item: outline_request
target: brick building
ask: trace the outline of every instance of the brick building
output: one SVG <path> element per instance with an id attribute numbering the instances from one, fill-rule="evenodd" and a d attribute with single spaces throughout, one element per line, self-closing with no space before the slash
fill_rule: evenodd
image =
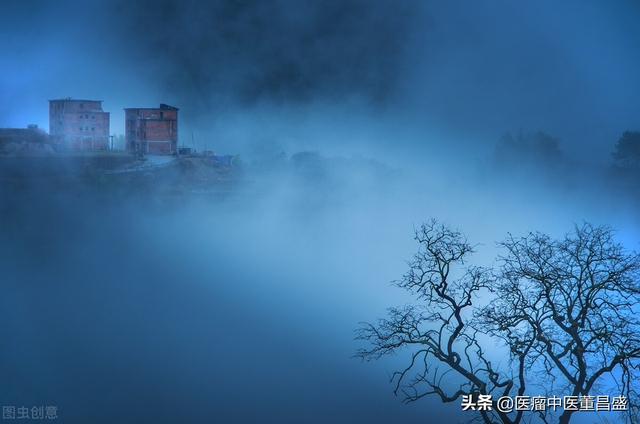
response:
<path id="1" fill-rule="evenodd" d="M 140 154 L 172 154 L 176 153 L 178 140 L 178 108 L 173 107 L 162 103 L 159 108 L 125 108 L 125 128 L 126 146 L 128 151 Z"/>
<path id="2" fill-rule="evenodd" d="M 50 142 L 49 135 L 35 125 L 30 125 L 26 128 L 0 128 L 0 154 L 15 154 L 48 153 L 53 153 L 54 149 Z"/>
<path id="3" fill-rule="evenodd" d="M 110 113 L 102 110 L 102 101 L 96 100 L 82 100 L 67 98 L 65 99 L 49 100 L 49 133 L 53 142 L 64 148 L 72 150 L 107 150 L 109 146 Z"/>
<path id="4" fill-rule="evenodd" d="M 30 125 L 26 128 L 0 128 L 0 144 L 13 143 L 49 143 L 49 136 L 43 130 L 39 129 L 37 125 Z"/>

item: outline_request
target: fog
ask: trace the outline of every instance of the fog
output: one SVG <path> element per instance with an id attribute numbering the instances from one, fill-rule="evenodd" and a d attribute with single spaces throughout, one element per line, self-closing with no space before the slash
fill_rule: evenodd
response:
<path id="1" fill-rule="evenodd" d="M 240 156 L 243 170 L 230 190 L 212 197 L 198 192 L 174 197 L 153 183 L 144 189 L 116 190 L 72 178 L 62 185 L 44 175 L 0 187 L 0 265 L 2 269 L 0 376 L 2 405 L 58 405 L 61 422 L 381 422 L 466 420 L 457 407 L 429 399 L 407 406 L 394 397 L 388 379 L 403 357 L 365 364 L 352 357 L 358 345 L 352 338 L 358 323 L 383 316 L 387 307 L 405 304 L 413 300 L 389 282 L 400 277 L 416 248 L 411 233 L 422 222 L 434 217 L 463 231 L 477 245 L 476 263 L 491 266 L 498 251 L 497 240 L 538 230 L 558 237 L 583 221 L 613 226 L 628 249 L 638 249 L 637 186 L 634 179 L 619 179 L 611 169 L 610 151 L 623 131 L 638 128 L 637 30 L 637 5 L 630 3 L 534 3 L 404 2 L 401 7 L 389 2 L 194 2 L 21 2 L 3 1 L 0 19 L 0 127 L 21 127 L 33 122 L 48 128 L 47 99 L 57 97 L 100 98 L 112 116 L 111 133 L 124 133 L 122 108 L 167 103 L 180 107 L 180 144 Z M 523 143 L 510 150 L 499 142 L 506 132 L 534 140 L 538 130 L 559 139 L 558 153 Z"/>

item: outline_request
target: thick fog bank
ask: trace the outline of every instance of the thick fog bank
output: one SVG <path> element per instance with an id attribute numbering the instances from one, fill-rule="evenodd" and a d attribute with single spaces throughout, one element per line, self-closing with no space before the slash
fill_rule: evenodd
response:
<path id="1" fill-rule="evenodd" d="M 57 404 L 65 422 L 211 421 L 244 422 L 384 422 L 416 419 L 426 414 L 444 420 L 458 408 L 445 408 L 428 401 L 405 408 L 393 395 L 386 379 L 396 360 L 364 365 L 351 358 L 354 351 L 353 330 L 359 321 L 376 319 L 389 306 L 411 301 L 388 283 L 405 272 L 405 261 L 413 253 L 412 228 L 432 216 L 459 228 L 478 244 L 477 262 L 491 265 L 495 244 L 510 231 L 518 234 L 537 229 L 559 235 L 581 220 L 615 225 L 633 248 L 637 228 L 631 203 L 621 200 L 613 211 L 606 191 L 594 192 L 593 184 L 580 185 L 572 190 L 540 179 L 489 172 L 484 166 L 424 159 L 402 169 L 374 160 L 303 153 L 286 157 L 276 168 L 247 162 L 239 189 L 221 198 L 193 195 L 176 200 L 157 193 L 130 193 L 32 187 L 2 191 L 0 247 L 3 295 L 0 365 L 5 382 L 0 401 L 6 404 Z"/>

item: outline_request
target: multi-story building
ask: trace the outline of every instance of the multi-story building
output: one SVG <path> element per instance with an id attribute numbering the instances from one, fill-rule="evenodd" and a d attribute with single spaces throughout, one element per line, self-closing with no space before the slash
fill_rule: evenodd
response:
<path id="1" fill-rule="evenodd" d="M 83 100 L 66 98 L 49 100 L 49 131 L 52 142 L 65 149 L 74 150 L 107 150 L 109 146 L 110 113 L 102 110 L 102 100 Z"/>
<path id="2" fill-rule="evenodd" d="M 125 132 L 126 146 L 128 151 L 139 154 L 175 154 L 177 150 L 178 136 L 178 108 L 173 107 L 162 103 L 159 108 L 125 108 Z"/>
<path id="3" fill-rule="evenodd" d="M 0 128 L 0 154 L 35 154 L 42 153 L 49 154 L 54 152 L 54 149 L 50 142 L 48 134 L 37 127 L 37 125 L 30 125 L 26 128 Z"/>
<path id="4" fill-rule="evenodd" d="M 37 125 L 30 125 L 26 128 L 0 128 L 0 144 L 13 143 L 49 143 L 49 136 L 43 130 L 39 129 Z"/>

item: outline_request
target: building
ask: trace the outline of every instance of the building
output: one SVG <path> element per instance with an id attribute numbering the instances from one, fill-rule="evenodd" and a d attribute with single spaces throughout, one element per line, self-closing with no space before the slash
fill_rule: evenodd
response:
<path id="1" fill-rule="evenodd" d="M 35 125 L 30 125 L 26 128 L 0 128 L 0 153 L 4 154 L 11 153 L 51 153 L 54 151 L 47 133 L 40 129 Z"/>
<path id="2" fill-rule="evenodd" d="M 174 154 L 177 152 L 178 134 L 178 108 L 173 107 L 162 103 L 159 108 L 125 108 L 125 132 L 126 146 L 128 151 L 139 154 Z"/>
<path id="3" fill-rule="evenodd" d="M 40 129 L 39 129 L 37 125 L 30 125 L 26 128 L 0 128 L 0 144 L 13 143 L 47 143 L 49 140 L 47 133 Z"/>
<path id="4" fill-rule="evenodd" d="M 66 99 L 49 100 L 49 131 L 52 142 L 65 149 L 94 151 L 99 150 L 107 150 L 109 146 L 110 113 L 102 110 L 102 100 L 82 100 L 67 98 Z"/>

